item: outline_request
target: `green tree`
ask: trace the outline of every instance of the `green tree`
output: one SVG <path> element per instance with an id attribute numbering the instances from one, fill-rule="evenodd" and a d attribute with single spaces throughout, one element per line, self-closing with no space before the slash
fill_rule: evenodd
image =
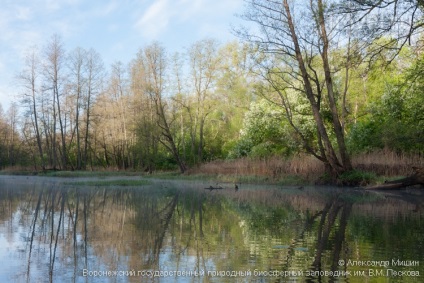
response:
<path id="1" fill-rule="evenodd" d="M 234 158 L 243 156 L 260 157 L 265 157 L 273 155 L 288 155 L 294 151 L 298 151 L 297 142 L 292 130 L 287 122 L 284 118 L 285 113 L 282 108 L 262 98 L 260 101 L 252 103 L 250 110 L 246 112 L 241 133 L 241 137 L 230 154 L 230 157 Z M 313 127 L 313 123 L 308 124 Z M 306 123 L 302 124 L 306 127 Z"/>
<path id="2" fill-rule="evenodd" d="M 354 99 L 356 112 L 348 136 L 350 149 L 354 152 L 368 151 L 375 149 L 387 148 L 399 152 L 422 152 L 423 136 L 423 115 L 423 89 L 420 77 L 423 70 L 422 55 L 415 55 L 414 48 L 404 48 L 396 59 L 392 61 L 390 65 L 385 65 L 391 53 L 389 52 L 377 60 L 361 75 L 365 77 L 362 94 Z"/>
<path id="3" fill-rule="evenodd" d="M 342 116 L 334 83 L 334 67 L 331 63 L 331 52 L 339 42 L 340 36 L 329 35 L 327 31 L 330 27 L 330 23 L 339 22 L 338 16 L 331 13 L 330 6 L 320 0 L 303 3 L 304 5 L 286 0 L 279 2 L 256 0 L 247 1 L 248 9 L 244 15 L 244 19 L 259 25 L 260 33 L 248 32 L 241 32 L 239 36 L 257 45 L 260 53 L 264 54 L 258 61 L 259 73 L 264 80 L 272 87 L 286 112 L 286 117 L 293 128 L 301 139 L 305 150 L 323 162 L 329 172 L 335 177 L 344 172 L 353 169 L 345 142 L 345 137 L 340 117 Z M 316 128 L 317 144 L 311 144 L 310 140 L 302 134 L 293 119 L 293 108 L 286 97 L 293 91 L 307 99 Z"/>

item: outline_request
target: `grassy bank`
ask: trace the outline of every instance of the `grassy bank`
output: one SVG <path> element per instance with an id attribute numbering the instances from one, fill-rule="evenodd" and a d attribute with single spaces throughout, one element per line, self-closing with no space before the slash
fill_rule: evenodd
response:
<path id="1" fill-rule="evenodd" d="M 312 156 L 300 154 L 289 158 L 272 157 L 265 159 L 258 159 L 244 158 L 233 160 L 220 160 L 202 164 L 190 169 L 183 176 L 178 172 L 156 172 L 152 175 L 148 175 L 144 172 L 107 170 L 89 171 L 57 171 L 37 172 L 20 168 L 9 168 L 0 172 L 2 174 L 36 175 L 54 177 L 89 177 L 134 176 L 143 176 L 149 178 L 197 180 L 212 180 L 220 182 L 245 183 L 259 183 L 290 185 L 298 185 L 313 184 L 320 180 L 325 179 L 325 172 L 323 164 Z M 410 175 L 412 166 L 424 166 L 424 156 L 415 154 L 399 154 L 386 150 L 360 154 L 351 157 L 355 170 L 344 175 L 340 179 L 346 184 L 357 182 L 362 185 L 381 182 L 385 180 Z"/>
<path id="2" fill-rule="evenodd" d="M 132 186 L 137 187 L 151 184 L 152 183 L 147 180 L 132 180 L 121 179 L 117 180 L 104 180 L 86 181 L 82 181 L 66 182 L 65 184 L 69 185 L 78 186 L 95 186 L 95 187 L 99 186 L 103 187 L 108 186 L 106 187 L 117 186 L 121 187 L 124 186 Z"/>

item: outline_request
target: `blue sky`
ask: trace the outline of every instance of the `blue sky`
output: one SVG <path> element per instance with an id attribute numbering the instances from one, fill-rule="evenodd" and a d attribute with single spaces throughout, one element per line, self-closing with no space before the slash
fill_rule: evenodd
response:
<path id="1" fill-rule="evenodd" d="M 0 101 L 5 111 L 19 91 L 16 85 L 15 75 L 22 69 L 25 54 L 33 45 L 42 49 L 53 34 L 59 34 L 68 51 L 76 47 L 93 48 L 101 54 L 106 66 L 118 61 L 128 63 L 136 54 L 138 49 L 154 41 L 160 41 L 169 52 L 182 51 L 196 41 L 206 38 L 214 38 L 222 43 L 235 39 L 231 32 L 231 25 L 239 25 L 242 21 L 234 15 L 243 12 L 243 0 L 2 0 L 0 15 Z"/>

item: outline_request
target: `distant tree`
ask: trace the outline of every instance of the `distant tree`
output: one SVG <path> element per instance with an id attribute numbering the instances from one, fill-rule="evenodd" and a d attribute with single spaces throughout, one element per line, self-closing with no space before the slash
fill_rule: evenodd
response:
<path id="1" fill-rule="evenodd" d="M 58 162 L 57 157 L 58 153 L 57 142 L 57 122 L 59 124 L 61 147 L 59 147 L 61 159 L 61 168 L 67 168 L 67 152 L 65 130 L 66 132 L 62 108 L 61 99 L 64 93 L 63 91 L 65 71 L 64 67 L 66 56 L 62 41 L 58 35 L 54 35 L 47 44 L 44 51 L 45 53 L 45 65 L 44 67 L 45 91 L 51 93 L 52 100 L 51 102 L 53 125 L 52 125 L 50 137 L 52 149 L 52 165 L 53 169 L 57 169 Z"/>
<path id="2" fill-rule="evenodd" d="M 175 142 L 175 131 L 173 130 L 172 123 L 174 121 L 169 119 L 167 111 L 168 105 L 165 97 L 166 85 L 166 80 L 167 60 L 165 51 L 163 47 L 157 43 L 153 43 L 144 49 L 140 54 L 142 62 L 144 78 L 143 76 L 143 88 L 145 93 L 150 97 L 157 115 L 157 126 L 159 127 L 161 136 L 159 141 L 164 147 L 168 149 L 177 163 L 181 172 L 184 173 L 187 169 L 184 161 L 181 156 L 178 148 Z"/>
<path id="3" fill-rule="evenodd" d="M 218 47 L 217 42 L 213 40 L 203 40 L 197 42 L 192 45 L 189 51 L 190 81 L 190 85 L 194 95 L 193 99 L 186 107 L 189 114 L 191 126 L 190 131 L 192 155 L 194 158 L 194 163 L 201 162 L 203 161 L 205 128 L 206 122 L 208 117 L 215 108 L 212 102 L 214 101 L 213 97 L 215 94 L 214 90 L 216 86 L 216 78 L 218 70 L 218 59 L 217 55 Z"/>
<path id="4" fill-rule="evenodd" d="M 88 162 L 88 149 L 90 141 L 89 134 L 90 134 L 92 115 L 92 109 L 96 98 L 98 94 L 102 92 L 105 74 L 104 65 L 103 60 L 98 52 L 93 49 L 89 49 L 86 55 L 86 91 L 84 97 L 83 96 L 85 115 L 85 124 L 84 147 L 82 159 L 83 161 L 83 169 L 86 169 Z"/>
<path id="5" fill-rule="evenodd" d="M 41 91 L 40 86 L 40 73 L 41 63 L 36 50 L 34 46 L 27 54 L 25 60 L 25 66 L 23 70 L 17 76 L 19 83 L 23 88 L 22 98 L 21 102 L 31 118 L 32 125 L 36 136 L 38 152 L 41 164 L 42 170 L 45 170 L 45 163 L 43 153 L 43 148 L 42 137 L 40 128 L 39 123 L 39 119 L 38 113 L 39 109 L 37 101 Z"/>
<path id="6" fill-rule="evenodd" d="M 76 133 L 76 148 L 77 152 L 76 169 L 81 171 L 82 167 L 82 151 L 81 147 L 80 120 L 81 113 L 82 107 L 83 92 L 85 91 L 86 77 L 86 51 L 81 48 L 77 48 L 69 54 L 68 63 L 71 77 L 70 82 L 72 90 L 71 93 L 74 98 L 75 104 L 75 123 L 74 130 Z"/>
<path id="7" fill-rule="evenodd" d="M 112 141 L 113 155 L 115 158 L 115 162 L 118 168 L 127 168 L 129 155 L 129 135 L 128 128 L 129 118 L 127 114 L 128 106 L 129 83 L 127 75 L 128 75 L 127 70 L 122 62 L 115 62 L 111 67 L 111 72 L 108 92 L 113 104 L 111 108 L 107 109 L 112 117 L 112 121 L 115 132 L 113 137 L 111 137 Z"/>
<path id="8" fill-rule="evenodd" d="M 251 59 L 252 54 L 255 50 L 251 49 L 248 44 L 235 41 L 224 44 L 219 48 L 218 53 L 219 60 L 216 78 L 216 86 L 215 91 L 216 93 L 217 105 L 210 119 L 213 129 L 213 138 L 209 138 L 209 144 L 214 143 L 221 147 L 221 151 L 224 157 L 230 151 L 232 146 L 237 143 L 240 137 L 240 130 L 243 126 L 243 122 L 245 114 L 249 110 L 251 103 L 255 98 L 254 92 L 256 80 L 251 68 L 253 63 Z"/>

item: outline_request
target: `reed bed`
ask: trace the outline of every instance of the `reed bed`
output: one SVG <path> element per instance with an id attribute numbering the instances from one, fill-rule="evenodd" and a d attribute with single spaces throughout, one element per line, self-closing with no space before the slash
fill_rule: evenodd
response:
<path id="1" fill-rule="evenodd" d="M 323 173 L 324 169 L 322 165 L 318 160 L 306 155 L 299 156 L 296 156 L 289 159 L 283 159 L 278 157 L 274 157 L 263 159 L 258 159 L 244 158 L 233 160 L 218 160 L 203 164 L 195 168 L 189 170 L 188 174 L 234 175 L 237 176 L 264 176 L 276 179 L 285 175 L 295 175 L 304 177 L 309 180 L 310 175 L 318 175 Z"/>
<path id="2" fill-rule="evenodd" d="M 289 158 L 274 157 L 263 159 L 244 158 L 233 160 L 218 160 L 203 164 L 189 170 L 188 174 L 219 175 L 248 176 L 265 176 L 277 180 L 290 176 L 298 176 L 304 180 L 312 182 L 316 180 L 325 173 L 323 163 L 311 156 L 303 154 L 299 154 Z M 376 175 L 388 177 L 411 175 L 413 166 L 424 166 L 424 156 L 420 154 L 414 154 L 398 153 L 388 150 L 381 150 L 368 153 L 359 154 L 352 157 L 352 162 L 355 169 L 367 172 L 375 173 Z"/>
<path id="3" fill-rule="evenodd" d="M 390 177 L 395 176 L 401 176 L 410 175 L 412 172 L 412 167 L 415 166 L 421 167 L 424 166 L 424 154 L 397 153 L 394 151 L 383 149 L 384 150 L 375 151 L 367 153 L 360 154 L 353 156 L 352 161 L 353 164 L 356 169 L 369 172 L 373 172 L 377 175 Z"/>

